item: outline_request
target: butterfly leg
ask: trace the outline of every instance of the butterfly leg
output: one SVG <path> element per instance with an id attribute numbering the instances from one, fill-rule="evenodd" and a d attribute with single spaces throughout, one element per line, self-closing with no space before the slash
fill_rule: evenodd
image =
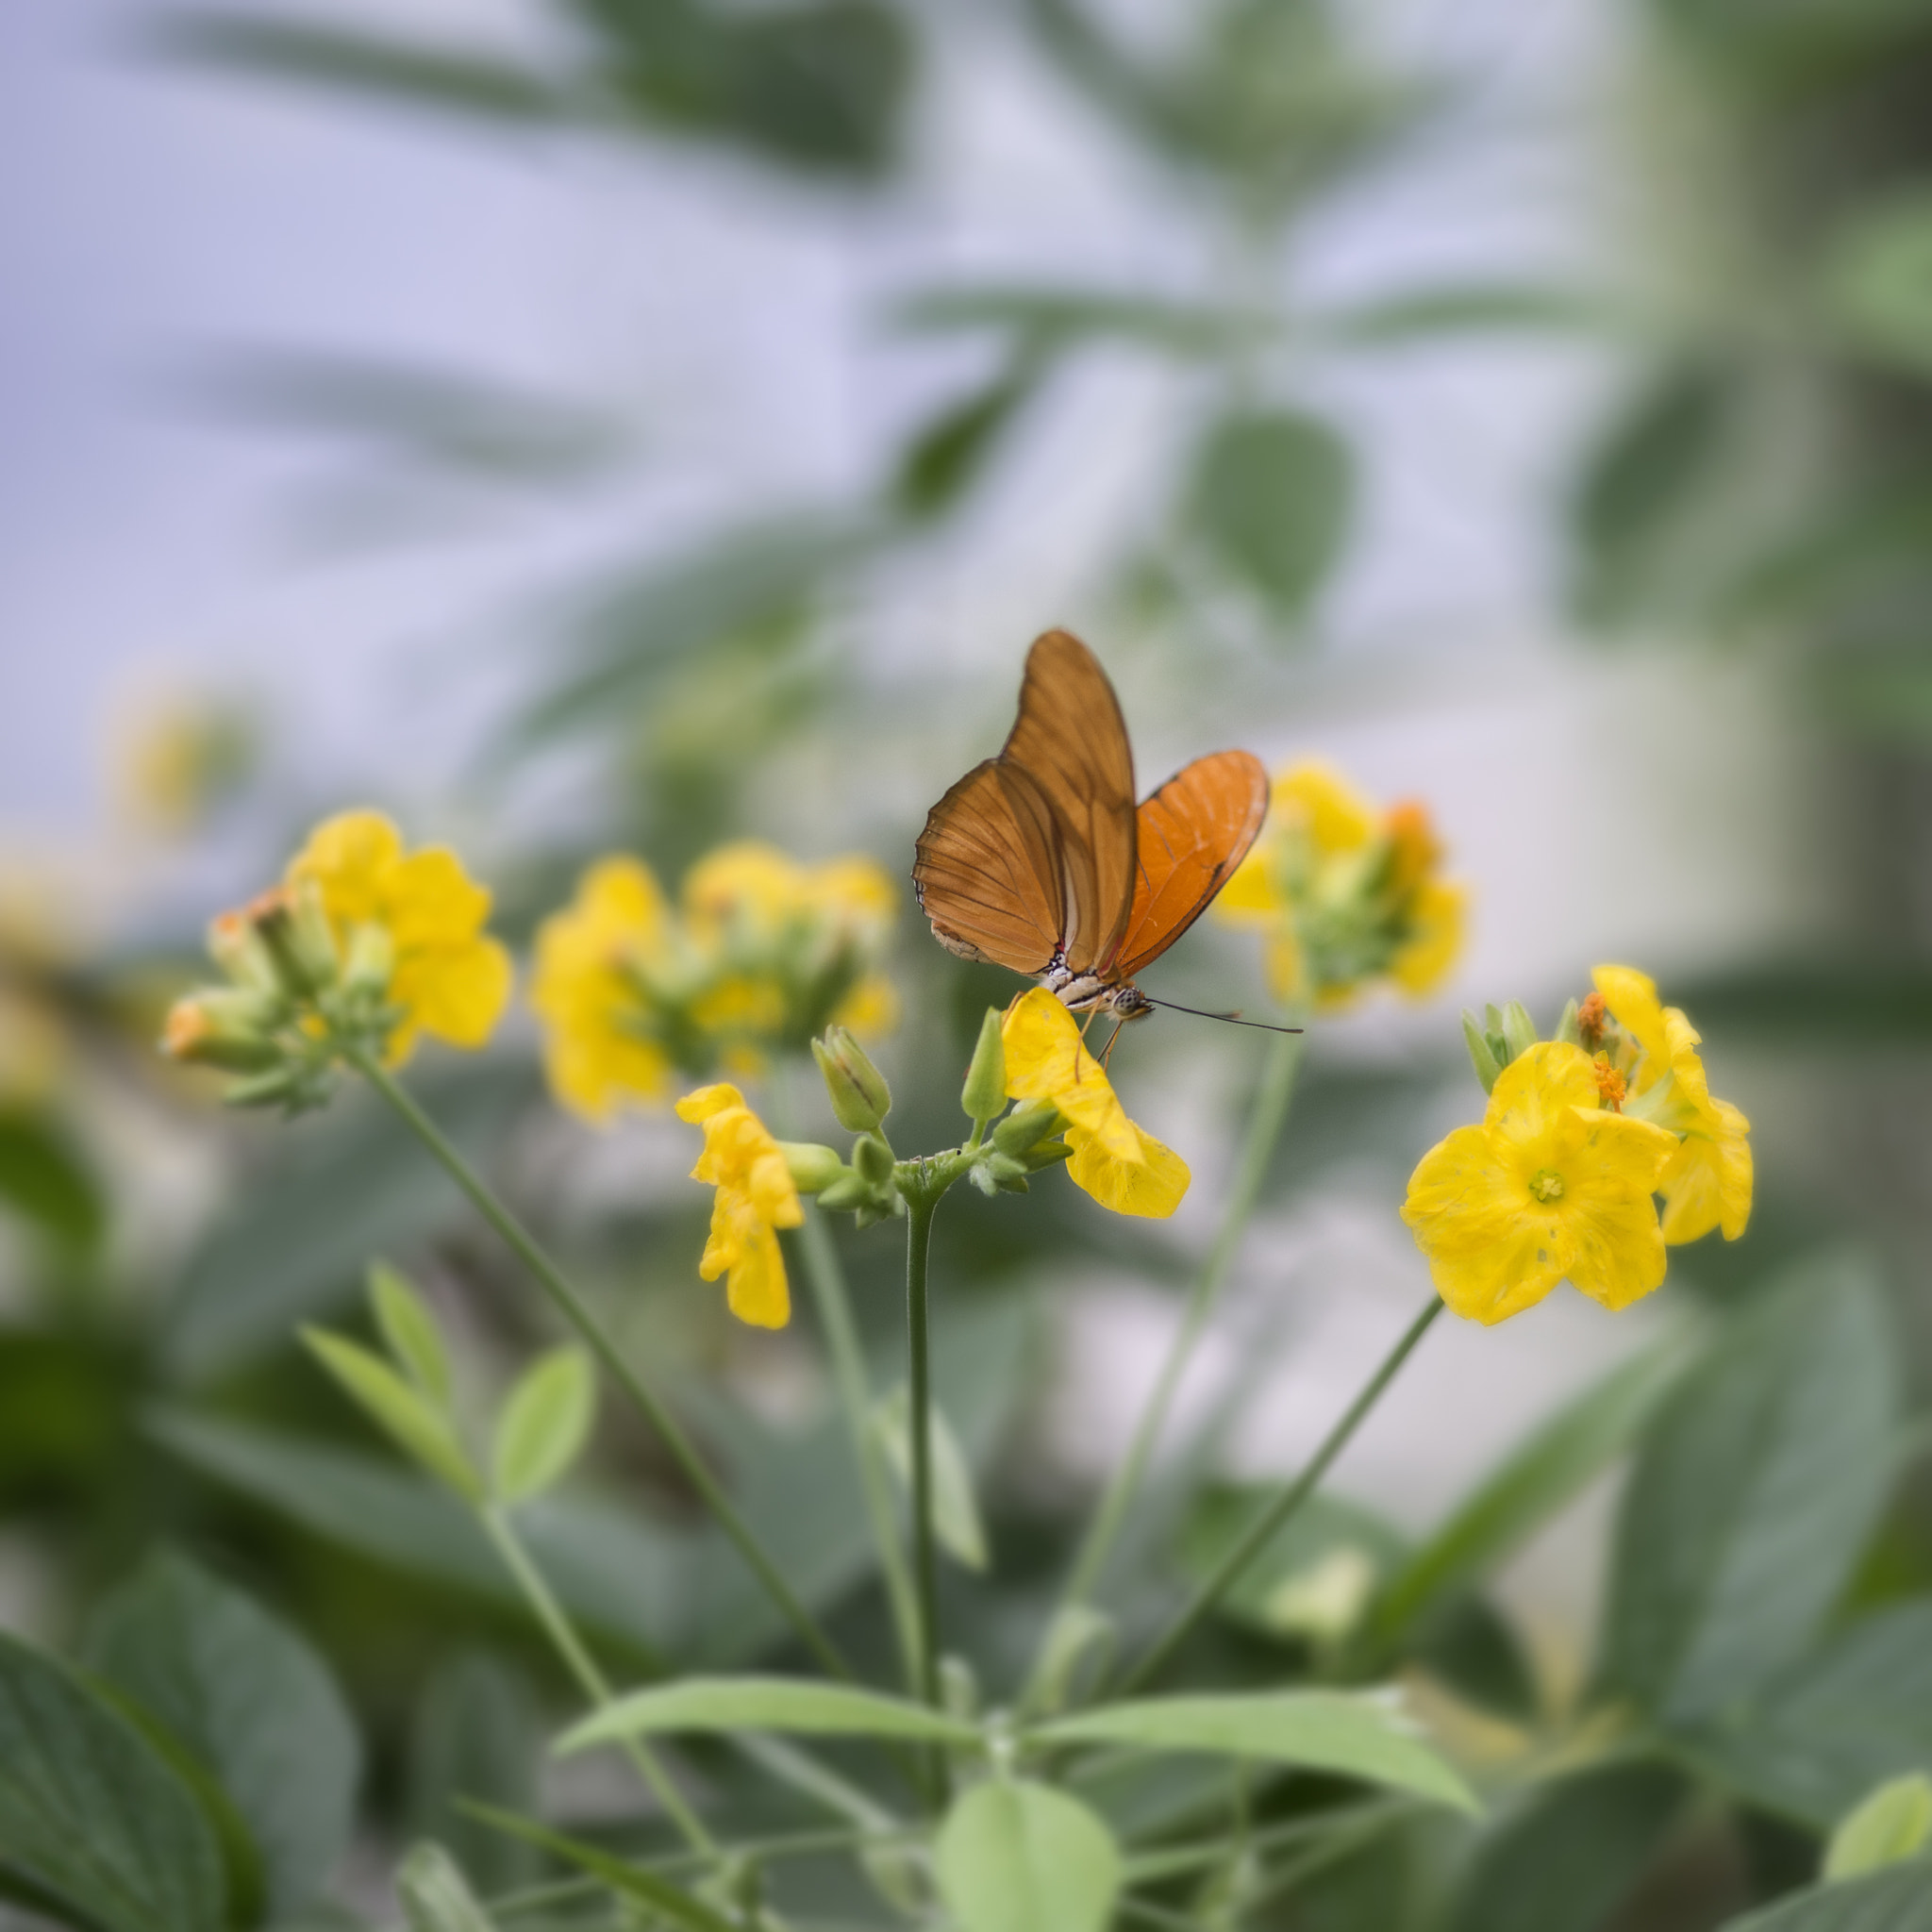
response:
<path id="1" fill-rule="evenodd" d="M 1099 1058 L 1099 1062 L 1103 1072 L 1107 1069 L 1115 1044 L 1127 1022 L 1124 1019 L 1118 1021 Z"/>

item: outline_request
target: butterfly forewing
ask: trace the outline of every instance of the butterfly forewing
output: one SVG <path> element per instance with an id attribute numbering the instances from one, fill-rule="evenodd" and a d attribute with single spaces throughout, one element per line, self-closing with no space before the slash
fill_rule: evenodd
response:
<path id="1" fill-rule="evenodd" d="M 917 846 L 913 876 L 923 908 L 943 945 L 966 958 L 987 959 L 1026 974 L 1039 974 L 1049 967 L 1059 945 L 1065 919 L 1058 841 L 1047 803 L 1029 778 L 989 758 L 958 781 L 932 809 Z"/>
<path id="2" fill-rule="evenodd" d="M 1138 810 L 1138 862 L 1133 898 L 1117 956 L 1108 968 L 1108 977 L 1129 980 L 1168 948 L 1199 917 L 1249 850 L 1261 826 L 1270 799 L 1266 773 L 1259 760 L 1244 751 L 1224 751 L 1194 760 L 1143 802 Z"/>
<path id="3" fill-rule="evenodd" d="M 1016 723 L 996 762 L 1021 771 L 1035 784 L 1049 808 L 1056 836 L 1062 926 L 1058 936 L 1072 973 L 1086 974 L 1116 952 L 1134 892 L 1136 827 L 1132 758 L 1125 727 L 1113 690 L 1091 650 L 1069 633 L 1056 630 L 1043 634 L 1029 650 Z"/>

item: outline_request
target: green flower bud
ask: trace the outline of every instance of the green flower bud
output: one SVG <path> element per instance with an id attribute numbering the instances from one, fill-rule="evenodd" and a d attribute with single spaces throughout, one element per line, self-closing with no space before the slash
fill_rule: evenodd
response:
<path id="1" fill-rule="evenodd" d="M 1007 1100 L 1005 1086 L 1006 1077 L 1001 1012 L 995 1008 L 987 1009 L 960 1097 L 963 1110 L 975 1123 L 991 1122 L 1004 1111 Z"/>
<path id="2" fill-rule="evenodd" d="M 1473 1066 L 1486 1094 L 1492 1091 L 1502 1070 L 1501 1065 L 1489 1039 L 1473 1013 L 1466 1009 L 1462 1012 L 1462 1025 L 1465 1041 Z"/>
<path id="3" fill-rule="evenodd" d="M 896 1163 L 891 1150 L 883 1140 L 874 1134 L 867 1133 L 860 1136 L 853 1147 L 852 1167 L 874 1188 L 881 1187 L 890 1182 Z"/>
<path id="4" fill-rule="evenodd" d="M 333 940 L 311 881 L 299 889 L 276 888 L 259 895 L 247 908 L 247 918 L 268 957 L 277 988 L 291 1000 L 308 1000 L 336 984 L 339 969 Z"/>
<path id="5" fill-rule="evenodd" d="M 1064 1139 L 1053 1138 L 1037 1142 L 1021 1157 L 1025 1170 L 1030 1173 L 1038 1172 L 1070 1158 L 1074 1150 Z"/>
<path id="6" fill-rule="evenodd" d="M 817 1191 L 820 1208 L 831 1211 L 848 1211 L 857 1209 L 874 1200 L 874 1188 L 862 1176 L 846 1169 L 840 1176 Z"/>
<path id="7" fill-rule="evenodd" d="M 1000 1152 L 1019 1156 L 1054 1131 L 1059 1119 L 1058 1108 L 1051 1100 L 1041 1099 L 1028 1102 L 1016 1108 L 993 1128 L 992 1141 Z"/>
<path id="8" fill-rule="evenodd" d="M 836 1026 L 829 1028 L 823 1040 L 812 1041 L 812 1051 L 827 1091 L 836 1120 L 847 1130 L 861 1134 L 878 1128 L 890 1111 L 891 1103 L 890 1087 L 846 1028 Z"/>
<path id="9" fill-rule="evenodd" d="M 295 1108 L 310 1099 L 315 1075 L 310 1072 L 291 1067 L 277 1067 L 260 1074 L 238 1080 L 228 1086 L 222 1096 L 225 1105 L 237 1108 L 281 1106 Z"/>
<path id="10" fill-rule="evenodd" d="M 1573 997 L 1565 1005 L 1554 1036 L 1557 1041 L 1581 1046 L 1581 1035 L 1578 1002 Z"/>
<path id="11" fill-rule="evenodd" d="M 777 1144 L 786 1160 L 795 1188 L 802 1193 L 818 1193 L 848 1172 L 834 1149 L 814 1143 L 798 1143 L 780 1141 Z"/>
<path id="12" fill-rule="evenodd" d="M 1511 1001 L 1503 1010 L 1503 1032 L 1512 1061 L 1539 1043 L 1539 1036 L 1534 1023 L 1525 1007 L 1519 1001 Z"/>
<path id="13" fill-rule="evenodd" d="M 995 1152 L 985 1163 L 986 1171 L 994 1182 L 999 1183 L 1023 1178 L 1029 1170 L 1027 1162 L 1021 1158 L 1002 1152 Z"/>
<path id="14" fill-rule="evenodd" d="M 207 990 L 178 1000 L 168 1015 L 161 1044 L 162 1050 L 176 1060 L 252 1074 L 279 1065 L 283 1051 L 271 1035 L 286 1016 L 286 1005 L 275 993 L 241 987 Z"/>
<path id="15" fill-rule="evenodd" d="M 379 998 L 387 994 L 394 970 L 395 951 L 392 936 L 385 925 L 367 922 L 354 929 L 343 976 L 344 989 L 353 994 L 362 994 Z"/>

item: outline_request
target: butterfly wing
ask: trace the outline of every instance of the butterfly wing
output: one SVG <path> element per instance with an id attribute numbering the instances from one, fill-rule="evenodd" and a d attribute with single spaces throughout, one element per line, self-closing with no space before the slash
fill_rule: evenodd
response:
<path id="1" fill-rule="evenodd" d="M 1141 803 L 1138 815 L 1138 861 L 1132 903 L 1110 976 L 1129 980 L 1174 943 L 1205 910 L 1251 847 L 1261 827 L 1270 797 L 1266 772 L 1258 759 L 1245 751 L 1223 751 L 1193 761 Z"/>
<path id="2" fill-rule="evenodd" d="M 1063 876 L 1051 808 L 1024 770 L 1006 767 L 998 758 L 984 761 L 959 779 L 932 809 L 917 844 L 913 876 L 918 898 L 941 943 L 963 958 L 987 960 L 1033 976 L 1047 971 L 1059 946 L 1064 925 Z"/>
<path id="3" fill-rule="evenodd" d="M 1085 974 L 1115 955 L 1127 923 L 1135 891 L 1137 826 L 1132 759 L 1126 729 L 1112 687 L 1091 652 L 1069 632 L 1055 630 L 1040 636 L 1029 651 L 1016 723 L 995 763 L 1025 774 L 1049 811 L 1062 922 L 1058 937 L 1072 973 Z"/>

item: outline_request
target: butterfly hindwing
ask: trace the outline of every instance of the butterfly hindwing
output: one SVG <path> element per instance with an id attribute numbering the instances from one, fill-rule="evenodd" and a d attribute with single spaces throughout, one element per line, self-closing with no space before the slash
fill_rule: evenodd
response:
<path id="1" fill-rule="evenodd" d="M 1146 799 L 1139 808 L 1137 833 L 1138 859 L 1134 893 L 1116 958 L 1108 965 L 1109 976 L 1128 981 L 1174 943 L 1207 908 L 1253 844 L 1266 814 L 1270 794 L 1265 769 L 1251 753 L 1223 751 L 1194 760 Z"/>
<path id="2" fill-rule="evenodd" d="M 913 875 L 920 901 L 941 942 L 961 957 L 989 960 L 1030 975 L 1045 972 L 1058 946 L 1065 918 L 1058 841 L 1049 807 L 1029 777 L 988 758 L 957 782 L 932 809 L 917 844 Z"/>

